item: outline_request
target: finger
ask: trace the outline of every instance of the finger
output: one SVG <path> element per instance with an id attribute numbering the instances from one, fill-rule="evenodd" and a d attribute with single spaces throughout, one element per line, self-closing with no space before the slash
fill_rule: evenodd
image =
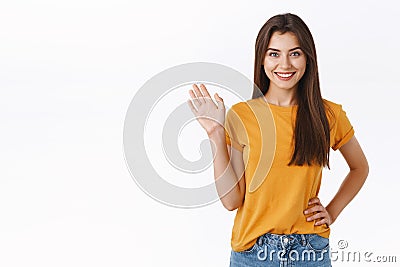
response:
<path id="1" fill-rule="evenodd" d="M 197 115 L 197 110 L 193 104 L 191 100 L 187 100 L 189 106 L 191 110 L 194 114 L 195 115 Z"/>
<path id="2" fill-rule="evenodd" d="M 193 84 L 193 88 L 196 95 L 200 102 L 205 103 L 204 95 L 201 92 L 199 88 L 196 84 Z"/>
<path id="3" fill-rule="evenodd" d="M 201 91 L 204 96 L 210 98 L 212 97 L 210 95 L 204 84 L 200 84 Z"/>
<path id="4" fill-rule="evenodd" d="M 214 97 L 216 100 L 218 105 L 218 109 L 222 109 L 224 110 L 225 108 L 223 100 L 216 92 L 214 95 Z"/>
<path id="5" fill-rule="evenodd" d="M 329 227 L 329 222 L 327 218 L 324 218 L 320 220 L 315 223 L 315 225 L 320 225 L 327 224 Z"/>
<path id="6" fill-rule="evenodd" d="M 325 211 L 325 208 L 321 205 L 316 205 L 312 207 L 305 210 L 304 213 L 305 214 L 310 214 L 314 212 L 320 212 Z"/>
<path id="7" fill-rule="evenodd" d="M 311 198 L 309 201 L 308 205 L 317 204 L 315 203 L 320 203 L 320 201 L 318 197 L 313 197 L 315 198 Z"/>
<path id="8" fill-rule="evenodd" d="M 325 218 L 328 216 L 322 212 L 318 212 L 318 213 L 311 216 L 307 218 L 307 221 L 311 221 L 321 218 Z"/>
<path id="9" fill-rule="evenodd" d="M 194 106 L 195 104 L 197 108 L 202 104 L 197 97 L 193 91 L 194 90 L 189 90 L 189 93 L 194 103 Z"/>

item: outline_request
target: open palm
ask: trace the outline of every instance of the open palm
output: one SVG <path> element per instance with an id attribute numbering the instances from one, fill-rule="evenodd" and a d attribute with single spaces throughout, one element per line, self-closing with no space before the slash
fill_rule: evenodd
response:
<path id="1" fill-rule="evenodd" d="M 196 118 L 200 124 L 206 131 L 209 136 L 213 131 L 219 127 L 223 127 L 225 120 L 225 107 L 222 98 L 216 93 L 214 96 L 217 103 L 216 105 L 205 86 L 201 83 L 200 88 L 195 84 L 193 84 L 193 90 L 190 90 L 189 93 L 192 99 L 188 101 L 189 106 Z"/>

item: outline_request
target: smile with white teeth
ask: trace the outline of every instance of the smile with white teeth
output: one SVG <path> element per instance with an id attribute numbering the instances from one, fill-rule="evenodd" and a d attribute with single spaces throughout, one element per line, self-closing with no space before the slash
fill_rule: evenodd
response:
<path id="1" fill-rule="evenodd" d="M 280 73 L 276 72 L 276 74 L 280 77 L 284 78 L 288 78 L 292 76 L 292 74 L 293 76 L 295 72 L 289 73 Z"/>

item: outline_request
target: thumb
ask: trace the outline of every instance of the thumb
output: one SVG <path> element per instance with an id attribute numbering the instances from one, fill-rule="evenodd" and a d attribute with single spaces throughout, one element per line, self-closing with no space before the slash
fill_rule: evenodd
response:
<path id="1" fill-rule="evenodd" d="M 219 93 L 215 93 L 214 96 L 216 100 L 218 105 L 218 109 L 223 109 L 225 108 L 223 100 L 218 94 Z"/>

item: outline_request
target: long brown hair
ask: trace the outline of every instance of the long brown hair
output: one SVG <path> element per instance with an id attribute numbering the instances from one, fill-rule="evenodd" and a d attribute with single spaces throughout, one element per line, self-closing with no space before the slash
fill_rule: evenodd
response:
<path id="1" fill-rule="evenodd" d="M 325 106 L 321 95 L 318 71 L 316 51 L 314 41 L 310 30 L 301 18 L 293 14 L 287 13 L 271 17 L 260 30 L 256 40 L 255 51 L 254 82 L 256 86 L 253 92 L 253 99 L 261 96 L 260 93 L 265 95 L 269 87 L 270 81 L 264 71 L 263 64 L 266 51 L 271 37 L 274 32 L 284 33 L 289 32 L 295 34 L 302 50 L 306 55 L 307 63 L 305 73 L 299 82 L 296 94 L 298 107 L 297 112 L 294 133 L 294 149 L 292 157 L 288 165 L 296 165 L 301 166 L 305 164 L 310 165 L 316 164 L 329 167 L 330 135 L 330 131 L 329 124 L 326 113 L 326 109 L 332 112 L 327 105 Z"/>

